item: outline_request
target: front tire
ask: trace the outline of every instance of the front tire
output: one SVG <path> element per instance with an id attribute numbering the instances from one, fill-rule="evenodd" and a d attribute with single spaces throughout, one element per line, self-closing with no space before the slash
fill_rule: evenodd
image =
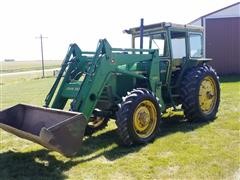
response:
<path id="1" fill-rule="evenodd" d="M 206 121 L 213 120 L 216 116 L 218 109 L 220 101 L 220 87 L 218 77 L 214 69 L 211 66 L 203 65 L 192 69 L 187 73 L 185 75 L 181 84 L 181 92 L 180 92 L 183 110 L 185 115 L 188 120 L 193 121 L 199 120 L 202 121 Z"/>
<path id="2" fill-rule="evenodd" d="M 118 129 L 118 133 L 121 140 L 124 145 L 140 144 L 144 144 L 149 142 L 153 140 L 157 135 L 159 131 L 160 123 L 160 110 L 159 103 L 157 99 L 152 92 L 146 89 L 140 88 L 139 89 L 135 89 L 129 93 L 126 97 L 124 97 L 119 109 L 116 114 L 117 118 L 116 122 Z"/>

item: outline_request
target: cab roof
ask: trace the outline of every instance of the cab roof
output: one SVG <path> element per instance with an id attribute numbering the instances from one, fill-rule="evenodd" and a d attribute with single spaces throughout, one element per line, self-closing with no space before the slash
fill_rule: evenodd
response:
<path id="1" fill-rule="evenodd" d="M 161 22 L 161 23 L 146 25 L 144 25 L 144 36 L 151 35 L 151 34 L 155 34 L 163 30 L 171 29 L 172 30 L 188 31 L 191 32 L 203 32 L 203 27 L 199 26 L 187 25 L 177 24 L 169 22 Z M 122 32 L 129 34 L 130 34 L 136 37 L 140 36 L 140 27 L 137 27 L 133 28 L 127 29 Z"/>

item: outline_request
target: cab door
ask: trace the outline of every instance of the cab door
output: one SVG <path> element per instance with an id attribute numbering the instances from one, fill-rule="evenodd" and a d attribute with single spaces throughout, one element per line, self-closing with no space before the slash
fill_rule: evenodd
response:
<path id="1" fill-rule="evenodd" d="M 163 86 L 167 85 L 166 84 L 167 76 L 168 69 L 169 71 L 170 60 L 169 45 L 167 36 L 167 32 L 164 31 L 153 35 L 151 35 L 150 40 L 150 49 L 158 49 L 159 53 L 160 60 L 159 62 L 160 70 L 159 74 L 160 78 L 160 80 Z"/>
<path id="2" fill-rule="evenodd" d="M 170 81 L 169 83 L 173 89 L 175 87 L 177 82 L 178 78 L 180 75 L 183 65 L 188 58 L 187 49 L 188 49 L 187 44 L 187 32 L 185 31 L 174 31 L 176 30 L 168 32 L 170 33 L 171 57 L 171 65 L 170 71 L 169 73 L 171 77 L 169 80 Z"/>

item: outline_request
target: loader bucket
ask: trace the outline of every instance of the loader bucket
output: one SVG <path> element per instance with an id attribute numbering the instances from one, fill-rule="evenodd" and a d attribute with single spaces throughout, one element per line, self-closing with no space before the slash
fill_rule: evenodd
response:
<path id="1" fill-rule="evenodd" d="M 71 112 L 34 106 L 22 104 L 19 104 L 2 111 L 0 111 L 0 127 L 8 132 L 20 137 L 37 143 L 49 149 L 57 151 L 66 156 L 71 156 L 75 155 L 78 151 L 82 143 L 85 129 L 87 124 L 87 120 L 82 113 Z"/>

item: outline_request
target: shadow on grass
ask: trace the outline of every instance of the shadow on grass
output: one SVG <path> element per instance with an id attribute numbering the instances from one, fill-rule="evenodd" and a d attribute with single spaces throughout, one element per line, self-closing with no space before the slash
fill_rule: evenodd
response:
<path id="1" fill-rule="evenodd" d="M 126 147 L 119 145 L 120 144 L 119 139 L 117 132 L 117 129 L 113 129 L 115 130 L 108 131 L 105 133 L 101 134 L 97 136 L 90 137 L 83 142 L 83 147 L 82 147 L 77 155 L 77 156 L 81 156 L 92 155 L 94 156 L 91 156 L 90 160 L 103 156 L 110 161 L 113 161 L 122 157 L 130 153 L 138 152 L 143 146 L 141 145 L 136 146 Z M 99 150 L 104 150 L 104 151 L 96 155 L 95 156 L 96 153 L 95 152 Z M 109 148 L 109 147 L 113 145 L 115 145 L 113 147 Z M 85 160 L 88 161 L 88 159 Z"/>
<path id="2" fill-rule="evenodd" d="M 140 146 L 126 148 L 118 146 L 108 151 L 106 151 L 103 149 L 107 148 L 116 142 L 117 136 L 116 130 L 111 130 L 111 131 L 88 138 L 84 141 L 82 149 L 79 152 L 74 158 L 66 161 L 56 159 L 55 155 L 51 155 L 49 150 L 43 149 L 37 151 L 27 152 L 17 152 L 11 151 L 0 153 L 0 180 L 19 179 L 39 180 L 46 179 L 57 179 L 59 180 L 68 178 L 68 176 L 63 173 L 70 169 L 78 164 L 88 162 L 104 155 L 107 159 L 112 161 L 125 155 L 138 150 L 142 147 Z M 96 153 L 97 150 L 103 150 L 99 153 Z M 76 158 L 83 157 L 80 159 Z"/>
<path id="3" fill-rule="evenodd" d="M 200 128 L 213 122 L 216 119 L 214 119 L 211 121 L 197 121 L 191 122 L 186 120 L 188 119 L 184 119 L 184 116 L 182 115 L 176 115 L 172 117 L 168 117 L 163 119 L 164 121 L 161 126 L 162 133 L 161 134 L 161 138 L 162 138 L 173 133 L 179 132 L 183 132 L 185 133 L 193 131 L 196 129 Z"/>
<path id="4" fill-rule="evenodd" d="M 62 172 L 66 171 L 72 167 L 76 164 L 76 162 L 70 161 L 69 161 L 65 163 L 56 159 L 54 156 L 50 155 L 48 150 L 43 149 L 38 151 L 23 153 L 10 151 L 6 152 L 0 154 L 0 179 L 6 180 L 13 179 L 32 179 L 36 180 L 41 179 L 59 179 L 59 180 L 67 178 Z"/>
<path id="5" fill-rule="evenodd" d="M 91 161 L 99 157 L 104 156 L 108 161 L 113 161 L 127 155 L 127 154 L 132 153 L 138 152 L 143 146 L 124 147 L 122 146 L 116 145 L 116 141 L 118 141 L 118 137 L 116 129 L 98 135 L 87 138 L 84 141 L 83 146 L 76 156 L 77 157 L 84 157 L 80 160 L 74 159 L 65 162 L 60 160 L 57 160 L 55 156 L 49 154 L 49 150 L 42 150 L 31 152 L 21 153 L 9 151 L 0 154 L 0 169 L 1 179 L 60 179 L 64 179 L 68 177 L 63 173 L 70 169 L 74 166 L 86 162 Z M 192 123 L 188 122 L 181 116 L 175 116 L 170 118 L 164 118 L 164 121 L 161 126 L 162 132 L 159 138 L 163 138 L 170 134 L 178 132 L 188 132 L 201 127 L 212 122 L 202 122 Z M 101 150 L 100 153 L 95 153 L 99 150 Z"/>

